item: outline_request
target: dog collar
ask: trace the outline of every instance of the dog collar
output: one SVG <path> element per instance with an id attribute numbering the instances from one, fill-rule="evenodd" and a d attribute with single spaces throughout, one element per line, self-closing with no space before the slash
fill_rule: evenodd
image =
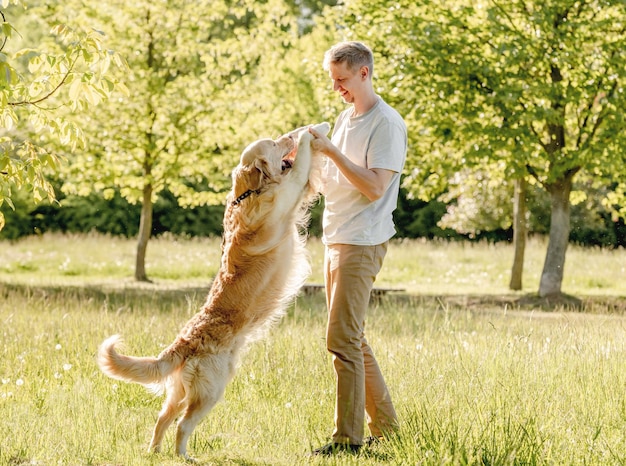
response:
<path id="1" fill-rule="evenodd" d="M 253 194 L 259 194 L 261 190 L 257 189 L 258 190 L 248 190 L 236 198 L 230 205 L 235 206 L 248 197 Z"/>

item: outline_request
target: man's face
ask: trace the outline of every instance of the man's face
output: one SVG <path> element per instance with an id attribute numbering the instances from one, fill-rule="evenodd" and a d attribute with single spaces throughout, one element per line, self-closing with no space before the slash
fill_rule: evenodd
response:
<path id="1" fill-rule="evenodd" d="M 342 62 L 338 63 L 330 63 L 329 68 L 329 75 L 333 84 L 333 90 L 339 92 L 342 98 L 345 103 L 354 103 L 355 97 L 358 99 L 367 78 L 367 69 L 363 67 L 357 70 L 350 70 L 346 62 Z"/>

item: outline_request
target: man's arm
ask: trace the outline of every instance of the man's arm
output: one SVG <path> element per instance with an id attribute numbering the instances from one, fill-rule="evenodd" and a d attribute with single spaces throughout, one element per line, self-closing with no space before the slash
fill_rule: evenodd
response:
<path id="1" fill-rule="evenodd" d="M 394 172 L 390 170 L 378 168 L 369 169 L 356 165 L 349 159 L 324 135 L 309 127 L 309 132 L 315 137 L 311 144 L 314 151 L 319 151 L 331 159 L 347 180 L 372 202 L 380 198 L 385 192 L 390 182 Z"/>

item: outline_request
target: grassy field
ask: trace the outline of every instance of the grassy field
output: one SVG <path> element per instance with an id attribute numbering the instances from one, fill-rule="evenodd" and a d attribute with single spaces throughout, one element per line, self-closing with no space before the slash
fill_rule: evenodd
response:
<path id="1" fill-rule="evenodd" d="M 507 246 L 406 242 L 392 245 L 379 285 L 406 289 L 408 293 L 394 293 L 373 304 L 367 323 L 368 338 L 386 375 L 403 426 L 396 438 L 356 455 L 341 455 L 332 459 L 309 458 L 306 453 L 327 441 L 332 429 L 334 386 L 331 362 L 324 345 L 325 308 L 321 294 L 300 296 L 268 338 L 251 347 L 223 400 L 197 429 L 188 446 L 201 465 L 289 465 L 310 464 L 367 465 L 467 464 L 606 465 L 626 463 L 626 291 L 626 252 L 570 248 L 563 290 L 583 298 L 583 312 L 557 308 L 550 312 L 515 305 L 515 299 L 536 290 L 545 248 L 541 242 L 530 243 L 524 289 L 520 294 L 507 291 L 511 252 Z M 155 355 L 173 339 L 183 322 L 199 308 L 219 258 L 219 240 L 159 239 L 148 246 L 148 272 L 156 283 L 136 285 L 131 280 L 134 257 L 134 242 L 98 236 L 49 236 L 0 245 L 0 465 L 172 465 L 184 463 L 172 455 L 173 429 L 168 433 L 162 455 L 145 452 L 161 401 L 142 387 L 108 379 L 100 373 L 93 358 L 99 342 L 115 332 L 124 335 L 128 354 Z M 315 240 L 310 244 L 314 265 L 313 283 L 320 282 L 321 247 Z"/>
<path id="2" fill-rule="evenodd" d="M 513 256 L 512 246 L 503 244 L 430 242 L 411 240 L 394 242 L 389 250 L 384 267 L 378 278 L 378 286 L 404 288 L 409 294 L 430 295 L 478 295 L 510 294 L 508 287 Z M 41 237 L 31 237 L 15 243 L 0 242 L 0 282 L 14 284 L 79 286 L 90 285 L 120 287 L 127 286 L 136 287 L 132 280 L 133 275 L 136 243 L 132 240 L 97 235 L 73 236 L 52 234 Z M 162 288 L 187 286 L 206 287 L 219 267 L 220 239 L 186 239 L 166 237 L 153 239 L 149 243 L 146 263 L 147 273 L 156 282 L 152 287 Z M 626 250 L 585 249 L 571 245 L 568 250 L 562 291 L 576 296 L 626 296 Z M 518 295 L 537 292 L 545 256 L 546 244 L 540 240 L 531 240 L 525 256 L 524 288 Z M 323 248 L 319 240 L 313 239 L 308 242 L 313 268 L 310 283 L 322 283 Z"/>

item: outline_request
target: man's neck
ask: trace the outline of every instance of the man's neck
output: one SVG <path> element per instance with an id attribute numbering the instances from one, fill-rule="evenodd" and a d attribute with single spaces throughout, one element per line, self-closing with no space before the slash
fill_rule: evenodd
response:
<path id="1" fill-rule="evenodd" d="M 373 108 L 378 101 L 378 95 L 373 91 L 360 99 L 355 99 L 353 105 L 354 109 L 353 110 L 352 117 L 360 116 L 366 113 Z"/>

